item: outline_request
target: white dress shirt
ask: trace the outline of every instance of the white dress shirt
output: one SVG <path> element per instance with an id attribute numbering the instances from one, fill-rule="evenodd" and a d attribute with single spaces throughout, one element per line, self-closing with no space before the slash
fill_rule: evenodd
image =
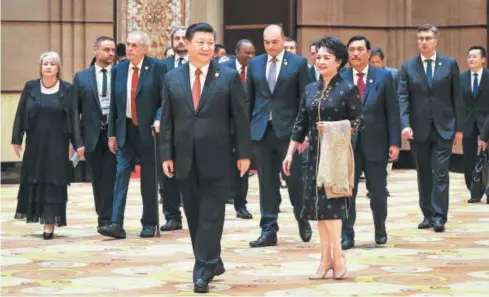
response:
<path id="1" fill-rule="evenodd" d="M 201 72 L 200 76 L 200 80 L 201 94 L 203 89 L 207 75 L 209 67 L 209 64 L 205 65 L 200 68 Z M 190 61 L 189 66 L 189 70 L 190 84 L 191 92 L 193 89 L 193 87 L 196 77 L 195 73 L 197 69 L 197 67 L 195 67 Z"/>
<path id="2" fill-rule="evenodd" d="M 320 80 L 320 74 L 316 66 L 316 65 L 311 66 L 314 68 L 315 72 L 315 77 L 316 81 Z"/>
<path id="3" fill-rule="evenodd" d="M 278 81 L 278 76 L 280 72 L 282 64 L 283 58 L 284 58 L 285 50 L 284 50 L 276 56 L 276 78 Z M 268 81 L 268 76 L 270 67 L 273 57 L 267 54 L 266 76 L 266 77 Z"/>
<path id="4" fill-rule="evenodd" d="M 478 85 L 480 90 L 480 84 L 483 71 L 483 68 L 482 68 L 480 69 L 478 70 L 480 71 L 475 72 L 472 70 L 470 71 L 471 79 L 470 78 L 471 85 L 471 89 L 473 92 L 474 78 L 475 80 L 474 74 L 477 73 L 478 75 Z"/>
<path id="5" fill-rule="evenodd" d="M 424 57 L 422 54 L 421 57 L 425 73 L 426 73 L 427 69 L 427 64 L 426 60 L 429 59 L 433 60 L 432 61 L 431 63 L 432 67 L 432 77 L 434 77 L 435 71 L 436 56 L 436 52 L 435 52 L 432 57 Z"/>
<path id="6" fill-rule="evenodd" d="M 96 64 L 95 65 L 95 72 L 97 87 L 98 100 L 99 100 L 103 115 L 107 115 L 109 114 L 110 104 L 110 90 L 111 82 L 110 84 L 111 74 L 111 65 L 106 66 L 108 67 L 103 68 Z M 106 69 L 107 83 L 107 90 L 106 97 L 102 97 L 103 81 L 103 74 L 102 69 Z"/>
<path id="7" fill-rule="evenodd" d="M 236 60 L 236 68 L 239 74 L 241 74 L 242 65 L 241 65 L 237 59 Z M 245 77 L 247 74 L 247 66 L 243 67 L 245 68 Z"/>
<path id="8" fill-rule="evenodd" d="M 178 68 L 179 67 L 178 62 L 179 64 L 179 59 L 182 58 L 183 58 L 182 63 L 182 65 L 186 63 L 188 63 L 189 59 L 189 56 L 187 55 L 183 57 L 182 57 L 175 55 L 174 58 L 174 68 Z"/>
<path id="9" fill-rule="evenodd" d="M 368 64 L 361 72 L 364 74 L 363 79 L 364 84 L 366 87 L 367 83 L 367 76 L 369 68 Z M 359 78 L 357 74 L 360 73 L 359 71 L 352 67 L 353 72 L 353 76 L 354 84 L 357 85 L 358 85 L 358 80 Z"/>
<path id="10" fill-rule="evenodd" d="M 126 118 L 131 119 L 132 119 L 131 98 L 132 78 L 133 72 L 134 72 L 133 68 L 134 66 L 138 67 L 138 74 L 139 80 L 141 76 L 142 66 L 144 59 L 143 57 L 139 63 L 138 65 L 133 65 L 130 61 L 129 64 L 128 74 L 127 81 L 127 87 L 126 114 Z"/>

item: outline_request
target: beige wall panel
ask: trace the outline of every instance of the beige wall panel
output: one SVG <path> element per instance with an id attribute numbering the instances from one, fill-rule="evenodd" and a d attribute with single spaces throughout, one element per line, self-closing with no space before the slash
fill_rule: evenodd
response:
<path id="1" fill-rule="evenodd" d="M 85 16 L 85 20 L 90 21 L 94 21 L 113 22 L 114 18 L 113 5 L 115 0 L 85 0 L 85 9 L 86 13 Z M 112 32 L 110 36 L 114 35 Z M 80 0 L 75 0 L 78 1 Z"/>
<path id="2" fill-rule="evenodd" d="M 1 94 L 1 136 L 2 134 L 1 156 L 0 157 L 2 162 L 12 162 L 21 160 L 15 154 L 12 148 L 11 143 L 11 139 L 13 123 L 18 103 L 20 97 L 20 93 L 15 94 Z M 24 141 L 25 144 L 25 138 Z"/>
<path id="3" fill-rule="evenodd" d="M 20 21 L 18 20 L 27 21 L 25 20 L 34 21 L 45 21 L 50 19 L 50 5 L 49 3 L 53 0 L 34 0 L 36 1 L 28 0 L 1 0 L 1 16 L 2 20 L 9 21 Z"/>
<path id="4" fill-rule="evenodd" d="M 40 54 L 49 48 L 49 25 L 45 24 L 2 24 L 1 33 L 2 31 L 2 59 L 1 76 L 2 90 L 21 90 L 27 80 L 39 77 L 39 58 Z M 19 40 L 20 35 L 22 40 L 28 40 L 28 46 L 13 46 L 12 41 Z"/>
<path id="5" fill-rule="evenodd" d="M 412 10 L 407 10 L 406 12 L 411 12 L 412 16 L 411 23 L 406 25 L 416 26 L 425 23 L 432 23 L 439 26 L 452 26 L 482 24 L 486 24 L 487 20 L 486 11 L 487 0 L 410 0 L 412 3 Z M 427 4 L 429 1 L 429 6 L 436 9 L 427 9 Z"/>
<path id="6" fill-rule="evenodd" d="M 113 37 L 113 24 L 86 24 L 84 29 L 85 31 L 85 38 L 86 42 L 85 45 L 85 49 L 84 68 L 88 67 L 90 62 L 93 57 L 93 44 L 96 39 L 101 36 L 106 36 Z"/>

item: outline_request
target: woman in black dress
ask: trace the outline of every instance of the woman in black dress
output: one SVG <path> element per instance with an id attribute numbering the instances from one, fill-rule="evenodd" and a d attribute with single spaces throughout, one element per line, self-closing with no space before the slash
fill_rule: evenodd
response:
<path id="1" fill-rule="evenodd" d="M 53 52 L 41 54 L 40 61 L 40 70 L 41 78 L 29 81 L 25 85 L 18 106 L 13 127 L 12 144 L 15 152 L 20 158 L 24 133 L 26 134 L 26 147 L 23 157 L 17 207 L 15 219 L 26 219 L 27 223 L 39 222 L 44 224 L 43 239 L 52 239 L 55 225 L 66 226 L 67 185 L 70 181 L 71 166 L 68 157 L 70 140 L 76 150 L 81 146 L 81 141 L 78 121 L 74 121 L 71 91 L 71 84 L 59 79 L 61 63 L 58 53 Z"/>
<path id="2" fill-rule="evenodd" d="M 299 112 L 292 132 L 291 141 L 287 155 L 283 163 L 284 173 L 289 174 L 293 155 L 299 144 L 303 142 L 305 137 L 309 134 L 309 144 L 307 162 L 307 170 L 304 177 L 305 186 L 304 197 L 304 206 L 301 216 L 311 220 L 317 220 L 320 239 L 321 261 L 316 274 L 309 279 L 325 279 L 328 271 L 332 270 L 334 279 L 342 279 L 346 274 L 346 262 L 341 245 L 342 220 L 347 214 L 347 197 L 341 198 L 328 199 L 323 188 L 317 187 L 318 146 L 318 132 L 324 131 L 324 121 L 333 121 L 350 120 L 353 132 L 359 131 L 363 125 L 362 104 L 356 86 L 341 78 L 340 72 L 348 60 L 348 53 L 345 45 L 337 37 L 325 37 L 317 42 L 316 66 L 323 79 L 306 86 Z M 318 104 L 320 105 L 321 120 L 318 116 Z"/>

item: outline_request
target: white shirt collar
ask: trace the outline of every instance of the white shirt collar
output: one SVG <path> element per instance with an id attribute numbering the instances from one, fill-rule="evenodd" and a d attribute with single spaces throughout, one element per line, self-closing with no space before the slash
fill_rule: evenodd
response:
<path id="1" fill-rule="evenodd" d="M 481 69 L 479 71 L 475 72 L 472 70 L 470 70 L 471 76 L 472 77 L 474 77 L 474 74 L 477 73 L 478 75 L 478 79 L 480 79 L 482 75 L 483 71 L 483 67 L 481 67 Z"/>
<path id="2" fill-rule="evenodd" d="M 112 65 L 109 64 L 107 67 L 103 68 L 96 64 L 94 65 L 96 73 L 100 73 L 102 69 L 106 69 L 108 74 L 109 73 L 110 73 Z"/>
<path id="3" fill-rule="evenodd" d="M 432 63 L 436 61 L 437 52 L 436 54 L 436 52 L 430 57 L 426 57 L 421 54 L 422 63 L 423 61 L 424 63 L 427 59 L 431 59 L 432 61 Z"/>
<path id="4" fill-rule="evenodd" d="M 239 62 L 237 58 L 236 61 L 236 68 L 238 71 L 239 72 L 241 71 L 242 67 L 242 66 Z M 246 71 L 247 66 L 243 67 L 245 68 Z"/>
<path id="5" fill-rule="evenodd" d="M 282 52 L 281 52 L 275 57 L 277 61 L 278 64 L 281 64 L 284 57 L 285 51 L 286 50 L 282 50 Z M 267 57 L 268 55 L 268 63 L 270 63 L 273 57 L 272 56 L 268 54 Z"/>
<path id="6" fill-rule="evenodd" d="M 133 65 L 132 62 L 129 62 L 129 67 L 131 71 L 133 67 L 136 66 L 137 66 L 139 71 L 141 71 L 142 66 L 144 59 L 144 57 L 143 57 L 138 64 L 139 65 Z"/>
<path id="7" fill-rule="evenodd" d="M 361 72 L 362 74 L 363 72 L 365 79 L 368 73 L 369 67 L 368 63 L 367 65 Z M 356 75 L 360 72 L 358 71 L 353 67 L 352 66 L 353 72 L 353 76 L 356 77 L 358 76 Z"/>
<path id="8" fill-rule="evenodd" d="M 184 57 L 176 55 L 175 54 L 174 59 L 176 63 L 178 62 L 180 58 L 183 58 L 183 61 L 188 62 L 189 58 L 189 55 L 183 56 Z"/>
<path id="9" fill-rule="evenodd" d="M 205 78 L 207 75 L 210 63 L 206 65 L 202 66 L 200 69 Z M 189 65 L 190 73 L 193 77 L 195 74 L 196 69 L 197 71 L 197 66 L 196 68 L 190 61 Z"/>

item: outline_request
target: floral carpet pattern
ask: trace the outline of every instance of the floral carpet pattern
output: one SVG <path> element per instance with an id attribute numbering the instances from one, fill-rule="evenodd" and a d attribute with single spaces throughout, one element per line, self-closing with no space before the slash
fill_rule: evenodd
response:
<path id="1" fill-rule="evenodd" d="M 286 191 L 282 190 L 283 202 L 279 219 L 280 229 L 278 246 L 265 248 L 248 248 L 248 242 L 259 236 L 259 223 L 258 189 L 256 175 L 250 179 L 249 209 L 255 217 L 252 221 L 237 219 L 232 205 L 227 205 L 222 257 L 227 271 L 211 283 L 211 296 L 457 296 L 487 296 L 489 291 L 489 206 L 484 198 L 481 204 L 466 204 L 467 196 L 462 174 L 451 174 L 450 192 L 451 202 L 446 232 L 441 234 L 428 230 L 418 230 L 417 225 L 421 220 L 417 199 L 415 171 L 393 171 L 389 181 L 390 191 L 388 225 L 389 240 L 385 247 L 375 246 L 372 218 L 363 183 L 357 202 L 356 248 L 347 251 L 348 275 L 344 280 L 309 281 L 308 276 L 315 272 L 319 258 L 318 241 L 315 224 L 313 238 L 309 244 L 301 242 Z M 13 220 L 18 186 L 1 186 L 1 296 L 106 296 L 111 293 L 120 296 L 192 296 L 191 270 L 193 263 L 191 246 L 187 230 L 161 234 L 161 238 L 139 239 L 141 207 L 138 180 L 131 180 L 125 225 L 129 237 L 124 240 L 111 240 L 97 234 L 92 192 L 90 184 L 74 184 L 69 188 L 68 227 L 56 229 L 54 240 L 44 241 L 41 234 L 42 226 Z"/>

